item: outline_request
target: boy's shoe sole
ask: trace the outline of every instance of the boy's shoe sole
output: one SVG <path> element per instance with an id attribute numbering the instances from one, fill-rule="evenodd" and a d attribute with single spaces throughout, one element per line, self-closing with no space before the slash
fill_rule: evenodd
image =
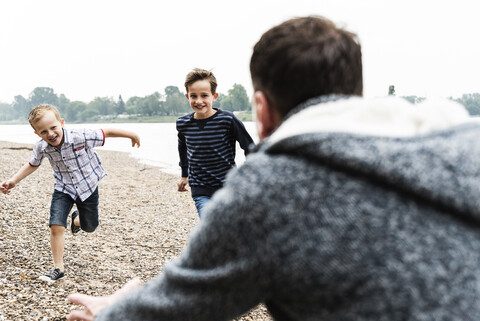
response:
<path id="1" fill-rule="evenodd" d="M 54 283 L 64 277 L 64 272 L 60 271 L 60 269 L 59 268 L 55 268 L 51 270 L 47 274 L 39 277 L 40 280 L 50 283 Z"/>
<path id="2" fill-rule="evenodd" d="M 74 210 L 76 211 L 72 212 L 71 223 L 71 231 L 73 235 L 77 234 L 81 229 L 81 227 L 74 224 L 75 218 L 79 215 L 78 210 Z"/>

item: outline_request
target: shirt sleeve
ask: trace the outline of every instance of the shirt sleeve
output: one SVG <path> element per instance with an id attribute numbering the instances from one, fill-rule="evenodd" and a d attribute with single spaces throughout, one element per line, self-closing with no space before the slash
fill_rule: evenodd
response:
<path id="1" fill-rule="evenodd" d="M 178 139 L 178 150 L 180 161 L 179 160 L 179 165 L 181 168 L 181 177 L 188 177 L 188 162 L 187 149 L 186 142 L 184 134 L 179 131 L 178 129 L 178 125 L 177 123 L 177 127 L 178 135 L 177 133 Z"/>
<path id="2" fill-rule="evenodd" d="M 31 157 L 29 163 L 31 166 L 36 167 L 40 166 L 43 160 L 44 156 L 42 145 L 43 145 L 41 140 L 40 142 L 36 143 L 33 149 Z"/>
<path id="3" fill-rule="evenodd" d="M 240 146 L 244 151 L 245 152 L 245 156 L 248 154 L 254 143 L 253 140 L 242 122 L 234 115 L 233 116 L 233 133 L 235 140 L 239 142 Z"/>
<path id="4" fill-rule="evenodd" d="M 92 148 L 97 147 L 103 146 L 105 142 L 105 135 L 102 129 L 84 129 L 83 136 L 84 134 L 85 141 L 88 147 Z"/>

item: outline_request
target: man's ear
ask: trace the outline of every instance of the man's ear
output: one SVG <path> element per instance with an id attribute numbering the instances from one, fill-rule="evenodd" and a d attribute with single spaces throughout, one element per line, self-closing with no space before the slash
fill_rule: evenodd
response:
<path id="1" fill-rule="evenodd" d="M 261 140 L 265 139 L 273 133 L 279 125 L 281 121 L 281 118 L 272 105 L 268 100 L 265 95 L 262 91 L 257 91 L 254 93 L 255 111 L 257 130 L 258 135 Z"/>

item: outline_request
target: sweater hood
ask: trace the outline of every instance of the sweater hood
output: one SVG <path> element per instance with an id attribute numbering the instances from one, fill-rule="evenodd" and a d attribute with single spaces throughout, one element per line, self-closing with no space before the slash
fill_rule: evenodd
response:
<path id="1" fill-rule="evenodd" d="M 480 145 L 477 140 L 480 135 L 480 122 L 472 119 L 461 105 L 448 100 L 430 100 L 414 105 L 402 99 L 393 97 L 373 99 L 365 99 L 356 97 L 309 106 L 287 118 L 275 132 L 259 146 L 259 150 L 269 154 L 280 154 L 303 158 L 320 166 L 327 166 L 335 170 L 346 171 L 408 195 L 470 221 L 480 222 Z"/>

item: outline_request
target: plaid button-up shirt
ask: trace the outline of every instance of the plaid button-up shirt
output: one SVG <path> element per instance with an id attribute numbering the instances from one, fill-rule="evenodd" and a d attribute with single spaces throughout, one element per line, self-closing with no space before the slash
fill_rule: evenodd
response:
<path id="1" fill-rule="evenodd" d="M 78 196 L 82 202 L 86 200 L 97 188 L 99 181 L 107 174 L 101 164 L 101 160 L 93 148 L 104 145 L 105 137 L 103 130 L 79 129 L 72 129 L 70 130 L 63 128 L 64 142 L 60 149 L 52 146 L 43 140 L 36 143 L 33 149 L 32 157 L 29 162 L 31 166 L 40 166 L 44 157 L 47 157 L 53 169 L 56 181 L 54 186 L 55 190 L 68 194 L 75 200 Z"/>

